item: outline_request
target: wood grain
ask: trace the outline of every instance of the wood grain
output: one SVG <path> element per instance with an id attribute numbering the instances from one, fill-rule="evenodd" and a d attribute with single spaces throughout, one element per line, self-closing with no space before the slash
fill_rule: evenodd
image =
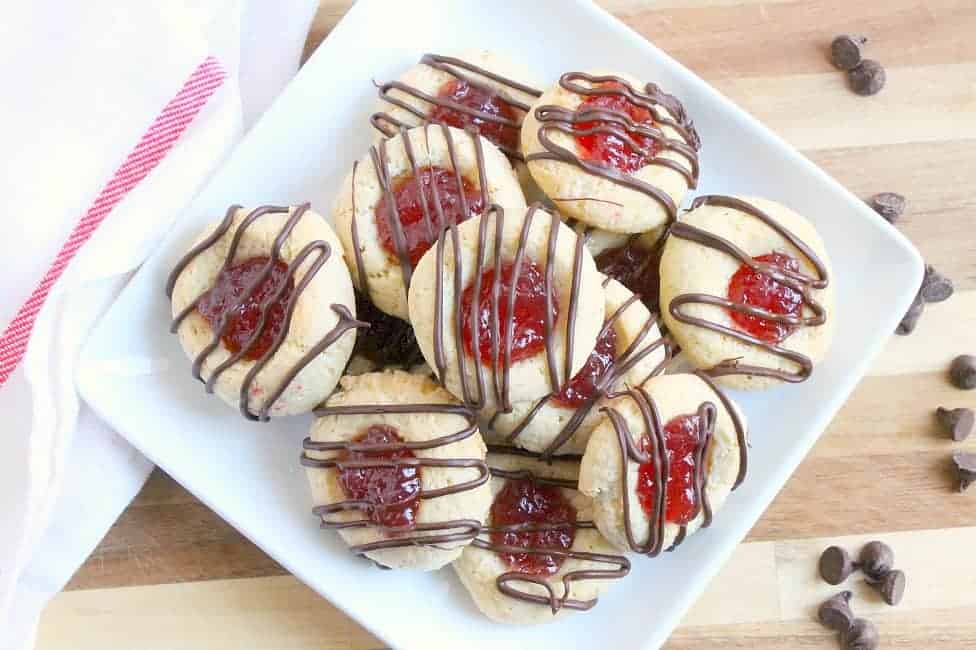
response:
<path id="1" fill-rule="evenodd" d="M 845 0 L 605 0 L 601 3 L 756 116 L 861 197 L 891 189 L 907 195 L 910 208 L 897 226 L 918 245 L 924 256 L 955 281 L 957 293 L 949 302 L 930 306 L 913 336 L 895 337 L 802 465 L 672 637 L 668 648 L 837 648 L 833 635 L 813 621 L 814 606 L 834 590 L 815 578 L 816 555 L 828 544 L 841 542 L 853 549 L 867 539 L 884 538 L 896 549 L 898 566 L 908 573 L 909 586 L 901 606 L 890 609 L 860 580 L 850 581 L 857 595 L 856 611 L 877 622 L 886 648 L 974 648 L 976 637 L 976 494 L 956 495 L 947 461 L 953 448 L 976 449 L 976 438 L 957 446 L 940 434 L 932 415 L 935 406 L 976 406 L 976 395 L 951 388 L 944 372 L 949 359 L 963 351 L 976 351 L 976 105 L 976 4 L 971 0 L 880 0 L 856 3 Z M 37 646 L 43 650 L 119 647 L 161 648 L 377 648 L 377 640 L 292 577 L 163 473 L 158 471 L 43 617 Z M 835 33 L 861 31 L 870 37 L 870 54 L 888 67 L 888 87 L 874 98 L 855 97 L 826 59 L 826 46 Z M 312 52 L 352 3 L 347 0 L 322 0 L 305 51 Z"/>

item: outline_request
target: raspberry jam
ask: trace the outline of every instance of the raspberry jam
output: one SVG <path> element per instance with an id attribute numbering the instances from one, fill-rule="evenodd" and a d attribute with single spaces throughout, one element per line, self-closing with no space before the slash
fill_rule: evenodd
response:
<path id="1" fill-rule="evenodd" d="M 419 169 L 417 174 L 402 176 L 394 180 L 392 189 L 397 213 L 403 232 L 409 259 L 414 266 L 436 240 L 442 229 L 452 223 L 461 223 L 474 214 L 480 214 L 484 207 L 480 190 L 463 177 L 459 188 L 455 171 L 437 166 L 427 166 Z M 375 209 L 375 219 L 382 246 L 394 256 L 398 254 L 385 200 L 380 200 Z M 429 211 L 431 227 L 429 228 L 424 216 L 423 203 L 425 199 Z M 443 222 L 434 202 L 434 189 L 444 217 Z M 468 212 L 464 214 L 461 201 L 462 192 L 467 204 Z"/>
<path id="2" fill-rule="evenodd" d="M 639 149 L 635 149 L 620 136 L 609 133 L 596 133 L 576 136 L 576 142 L 583 158 L 614 168 L 624 173 L 632 173 L 644 166 L 657 154 L 659 146 L 655 139 L 641 134 L 628 132 L 628 136 L 638 145 Z M 655 125 L 649 110 L 631 102 L 625 96 L 618 94 L 590 95 L 578 107 L 577 112 L 589 110 L 611 111 L 625 115 L 635 123 L 651 126 Z M 596 127 L 607 123 L 601 120 L 578 122 L 574 128 L 579 131 Z M 599 85 L 600 88 L 625 89 L 624 85 L 618 82 L 607 82 Z"/>
<path id="3" fill-rule="evenodd" d="M 510 343 L 512 363 L 534 356 L 545 348 L 545 323 L 546 301 L 544 274 L 533 261 L 524 259 L 514 288 L 515 292 L 512 335 Z M 492 283 L 495 278 L 495 268 L 482 272 L 477 314 L 479 326 L 478 348 L 482 362 L 492 364 L 492 344 L 495 334 L 492 327 L 491 308 Z M 512 283 L 514 268 L 511 263 L 505 263 L 501 270 L 498 307 L 500 328 L 499 361 L 503 356 L 506 342 L 504 338 L 506 325 L 510 317 L 508 313 L 509 290 Z M 471 309 L 474 298 L 474 282 L 464 290 L 461 301 L 462 315 L 462 338 L 468 354 L 474 357 L 473 326 Z M 552 295 L 552 322 L 555 323 L 558 313 L 558 300 L 553 290 Z"/>
<path id="4" fill-rule="evenodd" d="M 282 329 L 288 302 L 294 287 L 293 279 L 287 273 L 288 265 L 280 261 L 275 261 L 268 275 L 243 301 L 233 312 L 221 338 L 224 345 L 231 353 L 239 352 L 257 328 L 262 314 L 261 304 L 286 282 L 286 289 L 268 308 L 264 325 L 258 338 L 243 357 L 248 360 L 257 360 L 269 351 Z M 256 257 L 231 266 L 219 273 L 212 288 L 202 295 L 195 308 L 207 321 L 212 329 L 216 331 L 225 312 L 244 297 L 247 287 L 256 280 L 271 259 L 267 257 Z"/>
<path id="5" fill-rule="evenodd" d="M 495 528 L 520 524 L 549 525 L 564 523 L 568 526 L 528 532 L 506 531 L 495 531 L 490 534 L 492 544 L 535 549 L 570 550 L 575 537 L 576 510 L 558 487 L 543 485 L 527 479 L 513 479 L 508 481 L 495 498 L 490 510 L 491 524 Z M 537 553 L 499 553 L 500 557 L 512 568 L 521 573 L 536 575 L 552 575 L 558 571 L 563 561 L 561 557 Z"/>
<path id="6" fill-rule="evenodd" d="M 414 526 L 420 505 L 421 479 L 419 466 L 400 466 L 394 467 L 340 468 L 339 481 L 348 498 L 367 502 L 362 511 L 376 524 L 384 527 L 409 529 Z M 353 442 L 377 445 L 404 442 L 392 426 L 373 424 L 364 433 L 354 438 Z M 403 449 L 395 451 L 346 451 L 339 461 L 391 460 L 415 457 L 411 450 Z"/>
<path id="7" fill-rule="evenodd" d="M 677 416 L 668 421 L 664 428 L 667 461 L 669 465 L 669 473 L 666 490 L 665 520 L 675 524 L 684 525 L 693 520 L 698 511 L 695 490 L 695 452 L 701 436 L 701 418 L 696 414 Z M 653 516 L 657 486 L 655 480 L 653 462 L 640 464 L 638 471 L 637 494 L 642 507 L 647 516 Z M 642 451 L 649 453 L 653 449 L 649 438 L 645 435 L 641 440 Z"/>
<path id="8" fill-rule="evenodd" d="M 438 91 L 437 97 L 451 101 L 471 109 L 517 122 L 519 117 L 515 109 L 496 93 L 460 79 L 454 79 L 443 84 Z M 519 151 L 519 130 L 515 127 L 487 120 L 479 116 L 467 114 L 449 107 L 435 105 L 428 116 L 430 121 L 441 123 L 462 129 L 470 125 L 481 135 L 498 146 L 513 151 Z"/>
<path id="9" fill-rule="evenodd" d="M 600 272 L 616 280 L 632 292 L 640 296 L 643 303 L 654 312 L 658 312 L 660 276 L 659 269 L 661 246 L 657 246 L 655 250 L 649 251 L 634 241 L 619 247 L 602 251 L 595 258 L 597 267 Z"/>
<path id="10" fill-rule="evenodd" d="M 731 301 L 757 307 L 776 314 L 799 316 L 803 306 L 803 295 L 798 291 L 777 281 L 768 275 L 754 270 L 744 263 L 731 278 L 728 287 L 728 297 Z M 739 328 L 761 340 L 770 343 L 779 343 L 794 331 L 795 326 L 729 310 L 730 317 Z M 796 259 L 786 254 L 776 252 L 752 258 L 757 262 L 768 264 L 782 270 L 799 271 L 799 265 Z"/>
<path id="11" fill-rule="evenodd" d="M 597 382 L 604 376 L 616 357 L 616 333 L 615 328 L 611 326 L 601 333 L 593 350 L 582 368 L 561 391 L 551 398 L 555 404 L 569 408 L 578 408 L 588 401 L 596 392 Z"/>

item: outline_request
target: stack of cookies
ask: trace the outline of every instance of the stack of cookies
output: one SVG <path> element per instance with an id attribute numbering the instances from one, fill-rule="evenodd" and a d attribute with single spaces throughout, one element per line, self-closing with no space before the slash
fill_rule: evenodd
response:
<path id="1" fill-rule="evenodd" d="M 747 473 L 746 419 L 721 386 L 752 390 L 805 381 L 826 353 L 832 330 L 832 289 L 825 246 L 809 221 L 782 205 L 757 197 L 701 195 L 680 209 L 699 182 L 701 141 L 682 103 L 656 85 L 619 73 L 569 71 L 542 92 L 529 72 L 487 51 L 455 57 L 429 54 L 397 80 L 380 85 L 377 111 L 369 118 L 377 137 L 337 190 L 332 225 L 308 205 L 229 209 L 221 222 L 207 229 L 173 271 L 167 287 L 177 333 L 198 379 L 253 421 L 312 412 L 316 417 L 302 454 L 320 524 L 339 533 L 354 552 L 388 568 L 432 570 L 451 564 L 479 608 L 494 621 L 536 624 L 595 606 L 601 592 L 629 573 L 631 553 L 655 558 L 709 524 Z"/>

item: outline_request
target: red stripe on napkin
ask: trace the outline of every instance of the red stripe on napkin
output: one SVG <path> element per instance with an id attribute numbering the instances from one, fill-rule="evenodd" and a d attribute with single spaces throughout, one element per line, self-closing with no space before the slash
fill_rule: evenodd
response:
<path id="1" fill-rule="evenodd" d="M 148 174 L 165 156 L 225 78 L 227 73 L 215 57 L 207 57 L 193 72 L 179 91 L 162 110 L 74 228 L 41 281 L 0 336 L 0 387 L 4 384 L 23 358 L 34 323 L 50 291 L 76 253 L 123 197 L 145 178 Z"/>

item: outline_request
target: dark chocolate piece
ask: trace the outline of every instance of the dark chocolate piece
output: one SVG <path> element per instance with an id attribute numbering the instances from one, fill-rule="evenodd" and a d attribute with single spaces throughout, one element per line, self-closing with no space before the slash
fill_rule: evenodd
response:
<path id="1" fill-rule="evenodd" d="M 921 295 L 921 291 L 919 291 L 899 324 L 896 328 L 895 333 L 899 335 L 907 335 L 913 332 L 916 327 L 919 320 L 924 311 L 925 306 L 925 302 Z"/>
<path id="2" fill-rule="evenodd" d="M 886 544 L 880 541 L 872 541 L 865 545 L 861 550 L 859 556 L 859 561 L 860 567 L 867 576 L 875 580 L 879 580 L 894 567 L 894 554 L 892 549 Z"/>
<path id="3" fill-rule="evenodd" d="M 825 626 L 835 631 L 843 633 L 850 629 L 854 619 L 854 615 L 849 605 L 852 595 L 852 591 L 842 591 L 822 603 L 818 610 L 818 620 Z"/>
<path id="4" fill-rule="evenodd" d="M 308 244 L 294 256 L 283 277 L 284 283 L 294 279 L 300 266 L 311 258 L 311 264 L 295 287 L 287 304 L 282 328 L 267 352 L 257 359 L 245 376 L 240 389 L 239 408 L 243 416 L 249 420 L 266 421 L 270 420 L 270 410 L 298 374 L 310 363 L 349 330 L 368 325 L 357 320 L 346 306 L 339 304 L 329 305 L 339 318 L 337 324 L 289 370 L 280 384 L 270 393 L 263 406 L 256 414 L 249 407 L 250 389 L 256 377 L 270 361 L 286 339 L 297 303 L 307 286 L 332 255 L 331 245 L 323 240 L 316 240 Z M 281 258 L 281 250 L 297 224 L 310 209 L 309 202 L 296 207 L 274 239 L 267 264 L 235 304 L 226 310 L 209 343 L 192 362 L 193 377 L 203 382 L 202 371 L 205 360 L 221 345 L 221 338 L 231 321 L 229 317 L 269 276 L 273 267 Z M 232 228 L 235 215 L 242 206 L 232 205 L 228 209 L 223 220 L 213 232 L 193 248 L 178 262 L 168 278 L 166 286 L 167 297 L 172 298 L 173 289 L 180 275 L 195 258 L 218 242 Z M 240 349 L 215 368 L 205 382 L 205 392 L 212 393 L 220 375 L 233 365 L 241 361 L 261 336 L 268 309 L 279 293 L 276 288 L 261 306 L 262 315 L 253 333 Z M 226 271 L 233 262 L 244 234 L 249 227 L 264 215 L 288 213 L 290 208 L 286 206 L 262 206 L 251 211 L 243 220 L 235 231 L 220 271 Z M 184 319 L 195 310 L 202 294 L 184 308 L 172 321 L 170 331 L 175 333 Z"/>
<path id="5" fill-rule="evenodd" d="M 848 78 L 851 89 L 859 95 L 868 96 L 876 94 L 884 87 L 886 80 L 886 72 L 882 65 L 876 61 L 871 59 L 864 59 L 855 67 L 848 71 Z"/>
<path id="6" fill-rule="evenodd" d="M 837 546 L 831 546 L 824 550 L 819 559 L 819 572 L 824 581 L 832 585 L 838 585 L 845 581 L 858 566 L 852 559 L 846 550 Z"/>
<path id="7" fill-rule="evenodd" d="M 689 240 L 725 253 L 754 270 L 762 273 L 800 293 L 806 306 L 814 315 L 807 317 L 777 314 L 745 304 L 731 301 L 724 297 L 698 293 L 682 294 L 673 298 L 668 308 L 670 313 L 677 321 L 718 332 L 750 344 L 789 361 L 798 366 L 794 372 L 767 367 L 744 364 L 736 360 L 726 360 L 706 371 L 713 377 L 737 374 L 763 376 L 793 383 L 805 381 L 813 371 L 813 362 L 805 355 L 765 341 L 739 330 L 686 313 L 680 308 L 687 304 L 708 304 L 782 323 L 787 323 L 795 327 L 811 327 L 823 325 L 827 318 L 826 310 L 811 295 L 811 290 L 827 288 L 829 281 L 826 266 L 808 245 L 766 213 L 750 203 L 733 197 L 717 195 L 703 195 L 692 201 L 692 209 L 705 205 L 714 205 L 740 211 L 758 219 L 789 241 L 807 259 L 817 272 L 815 277 L 800 272 L 788 271 L 753 260 L 751 256 L 727 239 L 683 222 L 672 224 L 669 236 Z"/>
<path id="8" fill-rule="evenodd" d="M 954 286 L 952 280 L 938 272 L 932 265 L 926 265 L 924 278 L 920 294 L 926 303 L 935 303 L 945 301 L 954 294 Z"/>
<path id="9" fill-rule="evenodd" d="M 895 223 L 900 217 L 904 211 L 906 206 L 906 200 L 904 196 L 893 192 L 883 192 L 873 196 L 869 201 L 870 206 L 891 224 Z"/>
<path id="10" fill-rule="evenodd" d="M 894 606 L 899 604 L 903 597 L 906 586 L 906 578 L 904 572 L 900 570 L 891 570 L 884 574 L 879 581 L 869 580 L 876 588 L 884 601 L 889 605 Z"/>
<path id="11" fill-rule="evenodd" d="M 300 462 L 305 467 L 324 469 L 336 469 L 399 466 L 454 468 L 475 468 L 479 475 L 470 480 L 433 489 L 423 489 L 420 493 L 420 500 L 432 499 L 459 493 L 476 488 L 489 480 L 489 470 L 484 460 L 473 458 L 369 458 L 357 461 L 342 460 L 342 454 L 351 450 L 366 452 L 400 450 L 422 451 L 440 448 L 476 435 L 478 430 L 475 414 L 465 406 L 450 404 L 369 404 L 363 405 L 326 406 L 314 411 L 317 417 L 341 417 L 345 415 L 438 414 L 461 415 L 467 422 L 467 426 L 459 431 L 425 441 L 375 444 L 351 441 L 324 442 L 305 437 Z M 331 519 L 330 515 L 353 510 L 363 511 L 367 504 L 357 501 L 347 500 L 314 507 L 312 512 L 321 519 L 321 527 L 336 530 L 351 528 L 374 528 L 385 534 L 385 539 L 350 547 L 355 554 L 364 554 L 371 551 L 412 546 L 436 546 L 449 543 L 473 540 L 481 529 L 481 522 L 473 519 L 458 519 L 439 522 L 418 523 L 411 528 L 412 534 L 404 534 L 402 529 L 388 529 L 377 524 L 367 517 L 349 521 Z M 336 452 L 325 459 L 309 457 L 305 451 Z"/>
<path id="12" fill-rule="evenodd" d="M 959 482 L 958 488 L 959 492 L 963 492 L 967 490 L 973 482 L 976 482 L 976 453 L 970 453 L 961 451 L 953 452 L 952 458 L 956 470 Z"/>
<path id="13" fill-rule="evenodd" d="M 879 637 L 877 629 L 873 623 L 863 618 L 857 618 L 852 623 L 849 629 L 841 634 L 841 639 L 844 646 L 845 650 L 875 650 L 879 645 Z"/>
<path id="14" fill-rule="evenodd" d="M 479 82 L 473 77 L 461 71 L 467 71 L 492 80 L 511 89 L 536 97 L 541 96 L 541 91 L 507 78 L 475 65 L 457 58 L 427 53 L 421 58 L 420 63 L 433 67 L 486 92 L 500 96 L 502 100 L 520 112 L 520 118 L 516 121 L 500 116 L 477 110 L 424 92 L 412 86 L 396 81 L 384 83 L 378 86 L 379 95 L 382 100 L 408 111 L 420 120 L 421 124 L 429 124 L 429 114 L 405 101 L 390 94 L 390 90 L 397 90 L 429 104 L 450 109 L 457 112 L 475 116 L 487 122 L 492 122 L 520 129 L 524 115 L 529 110 L 530 106 L 516 99 L 509 93 L 500 92 Z M 373 114 L 370 118 L 371 124 L 387 137 L 392 137 L 404 128 L 414 126 L 398 120 L 388 113 L 382 111 Z M 513 161 L 522 161 L 523 157 L 520 151 L 498 144 L 499 148 Z"/>
<path id="15" fill-rule="evenodd" d="M 633 88 L 628 81 L 613 75 L 594 76 L 581 72 L 567 72 L 560 77 L 559 84 L 563 89 L 584 97 L 599 95 L 621 95 L 628 101 L 649 111 L 656 126 L 635 123 L 626 113 L 605 108 L 573 110 L 553 105 L 545 105 L 535 108 L 535 116 L 540 124 L 537 137 L 545 151 L 529 154 L 524 160 L 556 160 L 572 165 L 591 175 L 608 180 L 620 186 L 645 194 L 660 203 L 672 221 L 677 218 L 677 206 L 668 193 L 657 187 L 607 165 L 583 159 L 577 152 L 558 145 L 549 136 L 549 131 L 556 131 L 576 137 L 598 133 L 612 135 L 624 141 L 635 151 L 641 150 L 631 136 L 640 135 L 653 140 L 655 144 L 684 158 L 687 166 L 658 154 L 646 164 L 663 166 L 675 171 L 683 176 L 689 188 L 696 188 L 698 180 L 700 139 L 680 100 L 664 92 L 656 84 L 648 83 L 642 92 Z M 669 126 L 679 133 L 681 140 L 668 137 L 660 127 Z M 579 123 L 596 122 L 595 126 L 584 129 L 576 128 Z M 608 82 L 613 82 L 623 87 L 602 86 Z M 665 115 L 660 108 L 670 112 L 674 119 Z"/>
<path id="16" fill-rule="evenodd" d="M 650 451 L 641 451 L 625 419 L 614 406 L 606 406 L 601 409 L 608 417 L 617 435 L 621 457 L 621 489 L 624 527 L 629 547 L 634 552 L 654 557 L 663 551 L 667 492 L 664 488 L 656 490 L 654 509 L 649 519 L 651 523 L 648 539 L 642 542 L 635 539 L 632 529 L 630 511 L 632 486 L 628 485 L 628 463 L 633 462 L 640 464 L 653 463 L 656 486 L 667 485 L 669 470 L 664 425 L 654 401 L 642 385 L 611 395 L 611 397 L 626 397 L 632 400 L 641 413 L 643 433 L 650 442 Z M 707 475 L 705 469 L 705 458 L 712 440 L 718 413 L 717 407 L 712 402 L 703 402 L 696 413 L 703 423 L 698 446 L 695 452 L 695 504 L 703 516 L 702 527 L 708 527 L 713 519 L 707 495 Z M 746 450 L 745 431 L 723 393 L 703 373 L 695 373 L 710 386 L 731 416 L 736 427 L 741 459 L 745 458 Z M 686 538 L 687 526 L 682 526 L 671 548 L 675 547 Z M 745 476 L 745 463 L 742 459 L 736 483 L 732 489 L 736 489 Z"/>
<path id="17" fill-rule="evenodd" d="M 976 356 L 965 354 L 956 357 L 951 363 L 949 371 L 950 378 L 954 386 L 960 389 L 969 390 L 976 388 Z"/>
<path id="18" fill-rule="evenodd" d="M 947 409 L 940 406 L 936 411 L 936 415 L 940 424 L 955 442 L 961 442 L 968 438 L 972 433 L 976 424 L 976 420 L 973 409 L 965 408 Z"/>
<path id="19" fill-rule="evenodd" d="M 544 530 L 544 525 L 519 524 L 501 527 L 483 526 L 470 546 L 497 553 L 530 554 L 544 554 L 554 557 L 610 565 L 609 569 L 585 569 L 566 572 L 560 579 L 562 583 L 562 595 L 557 595 L 545 576 L 537 576 L 516 571 L 509 571 L 497 576 L 496 584 L 500 592 L 515 599 L 548 606 L 554 615 L 562 609 L 585 611 L 595 606 L 598 599 L 582 600 L 571 598 L 572 583 L 588 580 L 606 580 L 624 578 L 630 571 L 630 561 L 622 555 L 593 553 L 582 551 L 498 545 L 490 542 L 490 533 L 503 530 L 524 531 Z M 527 470 L 514 471 L 490 468 L 491 476 L 507 479 L 526 479 L 567 489 L 578 489 L 576 481 L 570 481 L 540 477 Z M 514 447 L 488 446 L 491 453 L 506 453 L 530 457 L 542 460 L 541 456 Z M 523 591 L 515 587 L 519 583 L 531 583 L 541 586 L 548 592 L 546 596 Z M 572 526 L 577 529 L 595 529 L 594 522 L 587 520 L 577 520 Z M 548 460 L 567 460 L 578 462 L 579 456 L 555 456 Z M 568 524 L 558 524 L 562 528 Z"/>
<path id="20" fill-rule="evenodd" d="M 845 34 L 836 37 L 831 44 L 831 61 L 834 66 L 842 70 L 849 70 L 855 67 L 861 62 L 862 56 L 862 46 L 868 41 L 864 36 Z"/>

